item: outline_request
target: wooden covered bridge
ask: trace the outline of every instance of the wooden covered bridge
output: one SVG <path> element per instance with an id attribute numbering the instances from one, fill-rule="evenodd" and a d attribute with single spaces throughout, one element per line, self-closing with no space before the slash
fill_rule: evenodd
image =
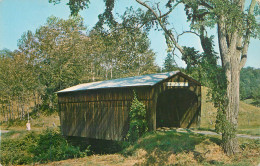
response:
<path id="1" fill-rule="evenodd" d="M 123 140 L 128 132 L 129 124 L 129 114 L 131 103 L 133 99 L 133 89 L 136 92 L 138 100 L 144 103 L 147 113 L 148 126 L 150 131 L 155 130 L 159 127 L 180 127 L 184 128 L 195 127 L 200 124 L 201 104 L 201 84 L 197 81 L 179 71 L 175 71 L 171 72 L 153 74 L 103 81 L 87 83 L 74 86 L 57 92 L 60 113 L 61 129 L 64 136 L 77 136 L 97 139 L 116 140 Z"/>

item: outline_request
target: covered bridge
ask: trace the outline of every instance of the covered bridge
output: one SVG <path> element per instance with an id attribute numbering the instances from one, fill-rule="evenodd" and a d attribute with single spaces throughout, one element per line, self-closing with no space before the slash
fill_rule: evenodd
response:
<path id="1" fill-rule="evenodd" d="M 131 103 L 133 99 L 133 90 L 135 90 L 137 97 L 146 107 L 147 115 L 148 127 L 150 131 L 155 130 L 160 127 L 179 127 L 186 128 L 198 126 L 200 122 L 201 106 L 201 84 L 197 81 L 179 71 L 153 74 L 131 77 L 81 84 L 57 92 L 58 96 L 58 101 L 60 113 L 61 129 L 64 136 L 75 136 L 99 139 L 114 140 L 123 140 L 128 132 L 129 124 L 129 114 Z"/>

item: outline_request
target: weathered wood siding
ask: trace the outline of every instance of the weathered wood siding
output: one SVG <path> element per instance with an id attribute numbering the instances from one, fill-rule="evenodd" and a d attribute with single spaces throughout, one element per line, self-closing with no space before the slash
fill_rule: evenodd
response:
<path id="1" fill-rule="evenodd" d="M 147 117 L 149 130 L 156 130 L 156 107 L 159 94 L 173 88 L 186 88 L 193 92 L 198 96 L 197 103 L 191 107 L 184 119 L 180 123 L 188 127 L 198 125 L 200 121 L 200 117 L 201 89 L 197 82 L 185 77 L 185 75 L 178 74 L 151 87 L 131 87 L 103 89 L 92 90 L 63 93 L 58 94 L 58 100 L 60 112 L 61 127 L 63 135 L 70 136 L 78 136 L 98 139 L 115 140 L 123 140 L 127 133 L 129 126 L 129 114 L 131 103 L 133 99 L 133 90 L 135 90 L 139 100 L 143 102 L 147 111 Z M 167 86 L 167 82 L 189 82 L 189 87 L 175 87 Z"/>
<path id="2" fill-rule="evenodd" d="M 62 131 L 63 134 L 69 136 L 77 136 L 100 139 L 115 140 L 122 140 L 126 135 L 128 130 L 129 122 L 129 117 L 128 117 L 132 100 L 133 100 L 133 90 L 137 91 L 138 99 L 144 103 L 147 109 L 149 109 L 149 100 L 151 99 L 150 92 L 150 88 L 140 88 L 138 87 L 136 88 L 105 89 L 86 91 L 82 91 L 59 94 L 59 102 Z"/>

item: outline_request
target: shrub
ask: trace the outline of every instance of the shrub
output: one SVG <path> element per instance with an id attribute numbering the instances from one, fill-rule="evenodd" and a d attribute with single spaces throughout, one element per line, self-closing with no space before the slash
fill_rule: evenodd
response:
<path id="1" fill-rule="evenodd" d="M 1 147 L 0 152 L 1 160 L 1 164 L 6 165 L 10 164 L 13 165 L 28 164 L 33 162 L 33 154 L 30 153 L 29 150 L 32 145 L 36 143 L 37 137 L 36 133 L 32 132 L 21 138 L 15 139 L 7 139 L 9 138 L 3 139 L 1 141 Z"/>
<path id="2" fill-rule="evenodd" d="M 45 163 L 49 161 L 54 161 L 66 159 L 70 158 L 83 157 L 87 155 L 89 151 L 89 147 L 84 151 L 80 151 L 79 147 L 73 146 L 69 144 L 66 139 L 62 136 L 58 130 L 48 129 L 42 132 L 43 133 L 38 134 L 34 132 L 30 132 L 22 138 L 14 139 L 9 139 L 7 138 L 2 140 L 0 154 L 1 152 L 1 164 L 7 165 L 9 164 L 13 165 L 28 164 L 35 162 L 40 162 Z"/>
<path id="3" fill-rule="evenodd" d="M 144 104 L 138 100 L 135 91 L 134 94 L 134 98 L 132 102 L 132 104 L 130 108 L 130 114 L 129 112 L 130 119 L 129 130 L 127 136 L 127 137 L 130 142 L 134 142 L 144 134 L 148 130 L 147 125 L 146 116 L 146 112 Z"/>
<path id="4" fill-rule="evenodd" d="M 62 136 L 58 130 L 50 129 L 46 129 L 43 133 L 39 135 L 39 138 L 36 143 L 32 146 L 31 145 L 30 152 L 35 155 L 34 156 L 34 161 L 46 162 L 47 161 L 61 160 L 71 158 L 81 157 L 87 155 L 88 149 L 84 152 L 81 152 L 79 148 L 68 144 L 66 139 Z"/>

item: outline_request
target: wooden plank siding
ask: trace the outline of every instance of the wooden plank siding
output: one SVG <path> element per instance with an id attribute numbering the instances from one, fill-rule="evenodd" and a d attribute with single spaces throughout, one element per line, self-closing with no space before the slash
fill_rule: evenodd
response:
<path id="1" fill-rule="evenodd" d="M 61 93 L 58 93 L 58 100 L 60 112 L 60 117 L 62 133 L 67 136 L 75 136 L 99 139 L 114 140 L 124 140 L 126 136 L 129 126 L 129 114 L 131 103 L 133 99 L 133 89 L 137 94 L 138 100 L 144 103 L 147 113 L 148 127 L 150 131 L 156 130 L 156 110 L 158 98 L 160 95 L 172 89 L 187 89 L 197 95 L 196 103 L 188 108 L 189 109 L 180 121 L 181 127 L 185 127 L 198 126 L 200 122 L 201 86 L 197 82 L 182 74 L 178 74 L 160 82 L 153 86 L 135 87 L 109 88 L 90 90 Z M 167 86 L 167 82 L 189 82 L 189 87 L 179 87 Z"/>

